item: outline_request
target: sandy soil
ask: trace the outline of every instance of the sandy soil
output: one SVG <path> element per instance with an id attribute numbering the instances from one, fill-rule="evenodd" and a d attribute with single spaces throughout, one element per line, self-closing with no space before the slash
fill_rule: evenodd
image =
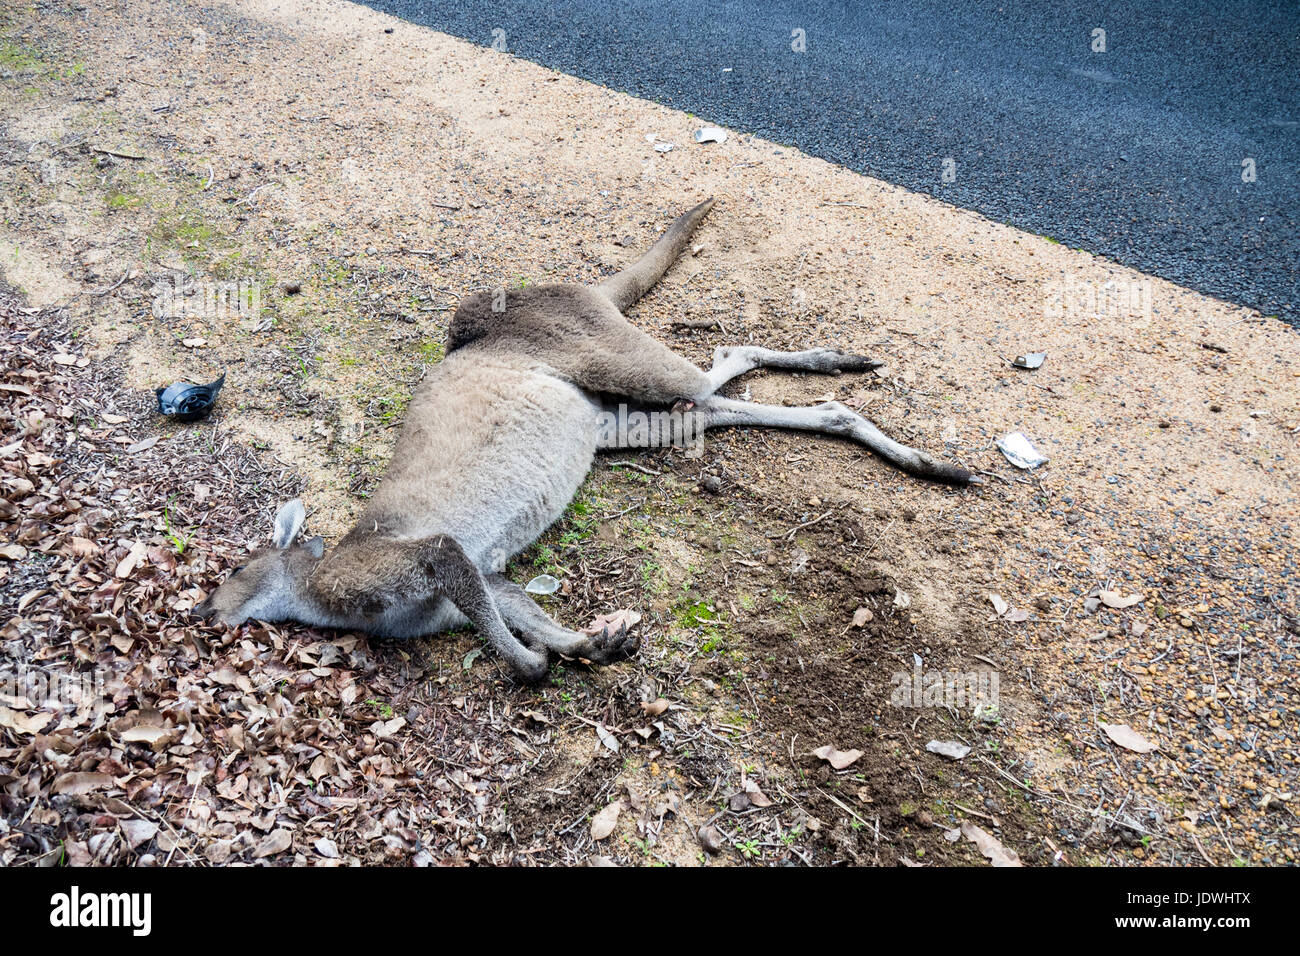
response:
<path id="1" fill-rule="evenodd" d="M 699 244 L 630 315 L 635 323 L 703 364 L 717 345 L 751 342 L 781 349 L 828 344 L 886 359 L 880 374 L 826 379 L 757 372 L 734 387 L 762 402 L 808 404 L 831 392 L 903 439 L 987 473 L 984 487 L 958 492 L 910 481 L 852 446 L 777 433 L 712 435 L 699 462 L 664 453 L 636 457 L 653 475 L 599 465 L 572 514 L 515 571 L 524 580 L 537 567 L 563 571 L 568 590 L 551 608 L 566 622 L 625 603 L 647 611 L 644 660 L 607 671 L 568 670 L 543 692 L 505 687 L 484 661 L 461 675 L 470 636 L 420 645 L 429 672 L 455 672 L 455 691 L 547 714 L 544 744 L 511 795 L 513 837 L 496 859 L 573 862 L 599 855 L 625 861 L 984 862 L 969 841 L 944 839 L 967 818 L 1034 863 L 1273 863 L 1293 860 L 1300 829 L 1290 804 L 1296 778 L 1295 597 L 1296 438 L 1300 425 L 1300 338 L 1280 323 L 743 134 L 701 147 L 690 138 L 700 120 L 334 0 L 188 4 L 133 1 L 5 12 L 1 267 L 34 305 L 66 309 L 96 362 L 120 369 L 127 390 L 229 373 L 216 428 L 287 463 L 306 480 L 312 531 L 338 536 L 381 471 L 410 387 L 435 360 L 458 295 L 504 284 L 593 280 L 629 262 L 678 212 L 707 195 L 719 197 Z M 998 713 L 889 706 L 890 679 L 919 658 L 927 670 L 999 673 Z M 263 306 L 256 314 L 156 317 L 154 284 L 176 275 L 255 283 Z M 1051 462 L 1031 473 L 1012 469 L 992 443 L 1013 430 L 1025 433 Z M 583 819 L 614 797 L 628 808 L 613 836 L 593 842 Z M 638 708 L 660 695 L 674 701 L 675 745 Z M 1116 745 L 1101 726 L 1126 724 L 1160 749 L 1143 755 Z M 865 754 L 842 774 L 809 753 L 826 743 Z M 715 817 L 727 835 L 720 855 L 701 853 L 695 830 Z M 975 749 L 958 762 L 925 751 L 928 740 L 963 740 Z M 774 806 L 727 806 L 754 779 Z M 1143 598 L 1130 608 L 1097 607 L 1097 591 Z M 1036 372 L 1010 367 L 1025 352 L 1048 353 Z M 708 318 L 718 329 L 683 331 L 673 321 Z M 595 723 L 624 743 L 618 754 L 602 747 Z"/>

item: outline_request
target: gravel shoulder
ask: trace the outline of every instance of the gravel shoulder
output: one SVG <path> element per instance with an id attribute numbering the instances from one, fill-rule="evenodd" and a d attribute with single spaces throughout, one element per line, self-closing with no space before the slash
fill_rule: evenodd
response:
<path id="1" fill-rule="evenodd" d="M 4 497 L 0 593 L 7 660 L 121 678 L 103 726 L 50 717 L 20 694 L 0 699 L 0 863 L 47 860 L 67 841 L 77 862 L 724 863 L 988 864 L 960 824 L 979 826 L 1030 865 L 1291 863 L 1300 835 L 1296 813 L 1296 443 L 1300 428 L 1300 339 L 1282 323 L 747 135 L 699 147 L 694 118 L 336 0 L 175 4 L 125 0 L 93 8 L 5 9 L 0 36 L 0 266 L 7 281 L 5 383 L 0 452 Z M 885 359 L 879 375 L 825 378 L 756 372 L 733 387 L 767 403 L 848 400 L 892 434 L 988 474 L 983 487 L 958 492 L 908 480 L 850 445 L 782 433 L 711 435 L 699 460 L 660 451 L 599 462 L 567 517 L 510 570 L 518 581 L 544 570 L 566 581 L 550 610 L 570 624 L 621 606 L 644 613 L 642 658 L 607 670 L 565 664 L 542 689 L 516 687 L 469 633 L 398 645 L 286 627 L 215 633 L 185 620 L 186 605 L 265 535 L 278 500 L 300 487 L 313 533 L 339 537 L 381 473 L 411 387 L 440 353 L 457 297 L 506 284 L 593 280 L 626 264 L 681 210 L 710 194 L 719 199 L 689 256 L 632 313 L 633 322 L 702 364 L 720 344 L 832 345 Z M 891 705 L 891 680 L 922 672 L 999 675 L 997 711 Z M 153 388 L 180 378 L 206 382 L 224 370 L 228 381 L 212 421 L 179 429 L 148 414 Z M 194 280 L 257 291 L 255 309 L 160 310 L 159 283 L 184 301 Z M 78 501 L 115 470 L 133 500 L 79 525 Z M 1011 468 L 992 443 L 1019 430 L 1051 461 L 1031 473 Z M 90 595 L 112 582 L 144 604 L 86 611 Z M 124 421 L 61 416 L 68 388 Z M 862 754 L 841 771 L 813 753 L 824 746 Z M 971 747 L 959 761 L 926 750 L 934 739 Z M 235 461 L 266 480 L 231 480 L 222 462 Z M 1008 360 L 1045 351 L 1042 368 L 1023 372 Z M 1121 724 L 1158 749 L 1136 753 Z"/>

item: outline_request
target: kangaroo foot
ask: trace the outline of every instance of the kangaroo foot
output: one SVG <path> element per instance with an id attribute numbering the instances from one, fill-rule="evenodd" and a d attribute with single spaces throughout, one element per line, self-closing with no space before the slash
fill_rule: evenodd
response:
<path id="1" fill-rule="evenodd" d="M 830 348 L 813 350 L 816 354 L 810 362 L 817 370 L 829 372 L 859 372 L 871 370 L 883 366 L 885 362 L 861 355 Z"/>
<path id="2" fill-rule="evenodd" d="M 625 624 L 612 633 L 607 626 L 598 634 L 590 638 L 589 645 L 580 655 L 598 664 L 609 664 L 633 656 L 639 648 L 639 638 L 629 632 Z"/>

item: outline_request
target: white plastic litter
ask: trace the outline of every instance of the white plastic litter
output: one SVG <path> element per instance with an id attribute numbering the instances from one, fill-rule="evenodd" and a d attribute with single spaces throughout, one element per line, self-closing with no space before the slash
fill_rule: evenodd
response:
<path id="1" fill-rule="evenodd" d="M 696 142 L 702 144 L 712 142 L 722 143 L 726 141 L 727 137 L 726 131 L 717 127 L 701 127 L 694 132 L 694 138 Z"/>
<path id="2" fill-rule="evenodd" d="M 553 576 L 547 574 L 543 574 L 536 577 L 529 581 L 525 587 L 525 591 L 532 594 L 547 595 L 553 594 L 560 588 L 561 582 Z"/>
<path id="3" fill-rule="evenodd" d="M 1014 367 L 1031 370 L 1041 367 L 1047 357 L 1047 353 L 1038 352 L 1019 355 L 1011 362 Z"/>
<path id="4" fill-rule="evenodd" d="M 1015 432 L 997 440 L 996 445 L 1010 463 L 1019 468 L 1029 470 L 1046 463 L 1050 460 L 1038 452 L 1023 433 Z"/>

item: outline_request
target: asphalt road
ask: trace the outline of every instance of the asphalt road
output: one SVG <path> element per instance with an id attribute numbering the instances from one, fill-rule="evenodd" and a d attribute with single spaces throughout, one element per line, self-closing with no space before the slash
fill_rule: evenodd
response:
<path id="1" fill-rule="evenodd" d="M 779 0 L 510 0 L 495 3 L 418 0 L 362 0 L 379 10 L 488 46 L 503 31 L 508 52 L 605 86 L 685 110 L 730 129 L 753 133 L 1197 289 L 1300 324 L 1300 4 L 1193 0 L 1097 4 L 928 0 L 801 3 Z M 1097 28 L 1105 30 L 1105 52 L 1093 50 Z M 794 30 L 803 30 L 806 49 L 796 52 Z"/>

